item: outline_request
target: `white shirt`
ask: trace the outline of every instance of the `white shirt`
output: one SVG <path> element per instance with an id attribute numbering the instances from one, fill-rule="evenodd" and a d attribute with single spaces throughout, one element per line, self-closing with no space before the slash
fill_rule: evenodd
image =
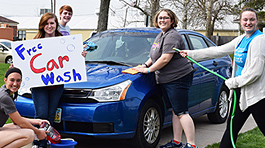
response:
<path id="1" fill-rule="evenodd" d="M 59 25 L 59 30 L 62 34 L 64 36 L 70 35 L 70 29 L 68 25 L 64 26 L 63 27 L 60 23 Z"/>

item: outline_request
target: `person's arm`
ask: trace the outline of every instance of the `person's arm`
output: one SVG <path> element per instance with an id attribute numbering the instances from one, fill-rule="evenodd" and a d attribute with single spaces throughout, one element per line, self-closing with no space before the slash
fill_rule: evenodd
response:
<path id="1" fill-rule="evenodd" d="M 46 132 L 44 130 L 40 130 L 33 126 L 31 125 L 33 124 L 29 123 L 31 122 L 20 116 L 20 115 L 17 110 L 16 112 L 10 113 L 9 116 L 10 118 L 13 122 L 15 124 L 22 128 L 25 128 L 32 129 L 36 135 L 37 135 L 38 139 L 42 140 L 46 138 Z M 35 121 L 37 121 L 36 119 Z"/>
<path id="2" fill-rule="evenodd" d="M 224 56 L 229 54 L 233 54 L 235 50 L 235 48 L 238 43 L 243 37 L 244 36 L 240 36 L 225 44 L 220 46 L 216 46 L 203 49 L 193 50 L 185 50 L 179 51 L 180 55 L 184 57 L 188 56 L 187 55 L 193 59 L 198 62 L 201 61 L 207 60 L 209 59 L 220 58 Z"/>
<path id="3" fill-rule="evenodd" d="M 174 54 L 175 53 L 164 53 L 166 54 L 162 54 L 160 58 L 150 67 L 149 68 L 149 72 L 153 72 L 162 68 L 171 60 Z"/>
<path id="4" fill-rule="evenodd" d="M 160 58 L 153 64 L 148 68 L 146 67 L 135 67 L 134 69 L 142 73 L 148 73 L 153 72 L 162 68 L 171 60 L 174 54 L 175 53 L 164 53 L 166 54 L 162 54 Z M 147 64 L 152 63 L 149 59 L 146 63 Z"/>
<path id="5" fill-rule="evenodd" d="M 44 122 L 46 122 L 50 124 L 51 123 L 47 120 L 35 119 L 31 119 L 23 117 L 21 117 L 28 121 L 33 125 L 40 125 Z"/>

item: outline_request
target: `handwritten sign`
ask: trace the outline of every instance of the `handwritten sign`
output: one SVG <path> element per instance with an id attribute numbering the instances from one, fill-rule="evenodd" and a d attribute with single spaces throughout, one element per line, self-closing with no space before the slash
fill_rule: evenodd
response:
<path id="1" fill-rule="evenodd" d="M 12 53 L 14 65 L 22 70 L 22 81 L 21 88 L 28 88 L 54 85 L 72 83 L 87 81 L 86 73 L 85 69 L 85 59 L 81 54 L 83 50 L 82 40 L 82 36 L 81 34 L 75 35 L 56 37 L 37 39 L 22 41 L 12 42 Z"/>

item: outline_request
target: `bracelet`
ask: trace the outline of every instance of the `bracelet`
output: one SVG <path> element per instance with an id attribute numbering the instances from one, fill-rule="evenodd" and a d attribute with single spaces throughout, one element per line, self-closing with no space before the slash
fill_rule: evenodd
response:
<path id="1" fill-rule="evenodd" d="M 147 68 L 147 73 L 149 73 L 149 68 Z"/>
<path id="2" fill-rule="evenodd" d="M 147 67 L 150 67 L 145 63 L 143 64 Z"/>

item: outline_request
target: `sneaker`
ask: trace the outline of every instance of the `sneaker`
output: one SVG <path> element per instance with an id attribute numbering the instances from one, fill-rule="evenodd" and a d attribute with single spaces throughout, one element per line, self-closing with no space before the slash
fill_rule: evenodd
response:
<path id="1" fill-rule="evenodd" d="M 187 143 L 186 144 L 184 148 L 199 148 L 196 146 L 197 147 L 193 147 L 191 144 Z"/>
<path id="2" fill-rule="evenodd" d="M 166 144 L 159 147 L 160 148 L 182 148 L 182 142 L 181 142 L 178 144 L 177 145 L 174 141 L 173 143 L 173 140 L 172 140 Z"/>

